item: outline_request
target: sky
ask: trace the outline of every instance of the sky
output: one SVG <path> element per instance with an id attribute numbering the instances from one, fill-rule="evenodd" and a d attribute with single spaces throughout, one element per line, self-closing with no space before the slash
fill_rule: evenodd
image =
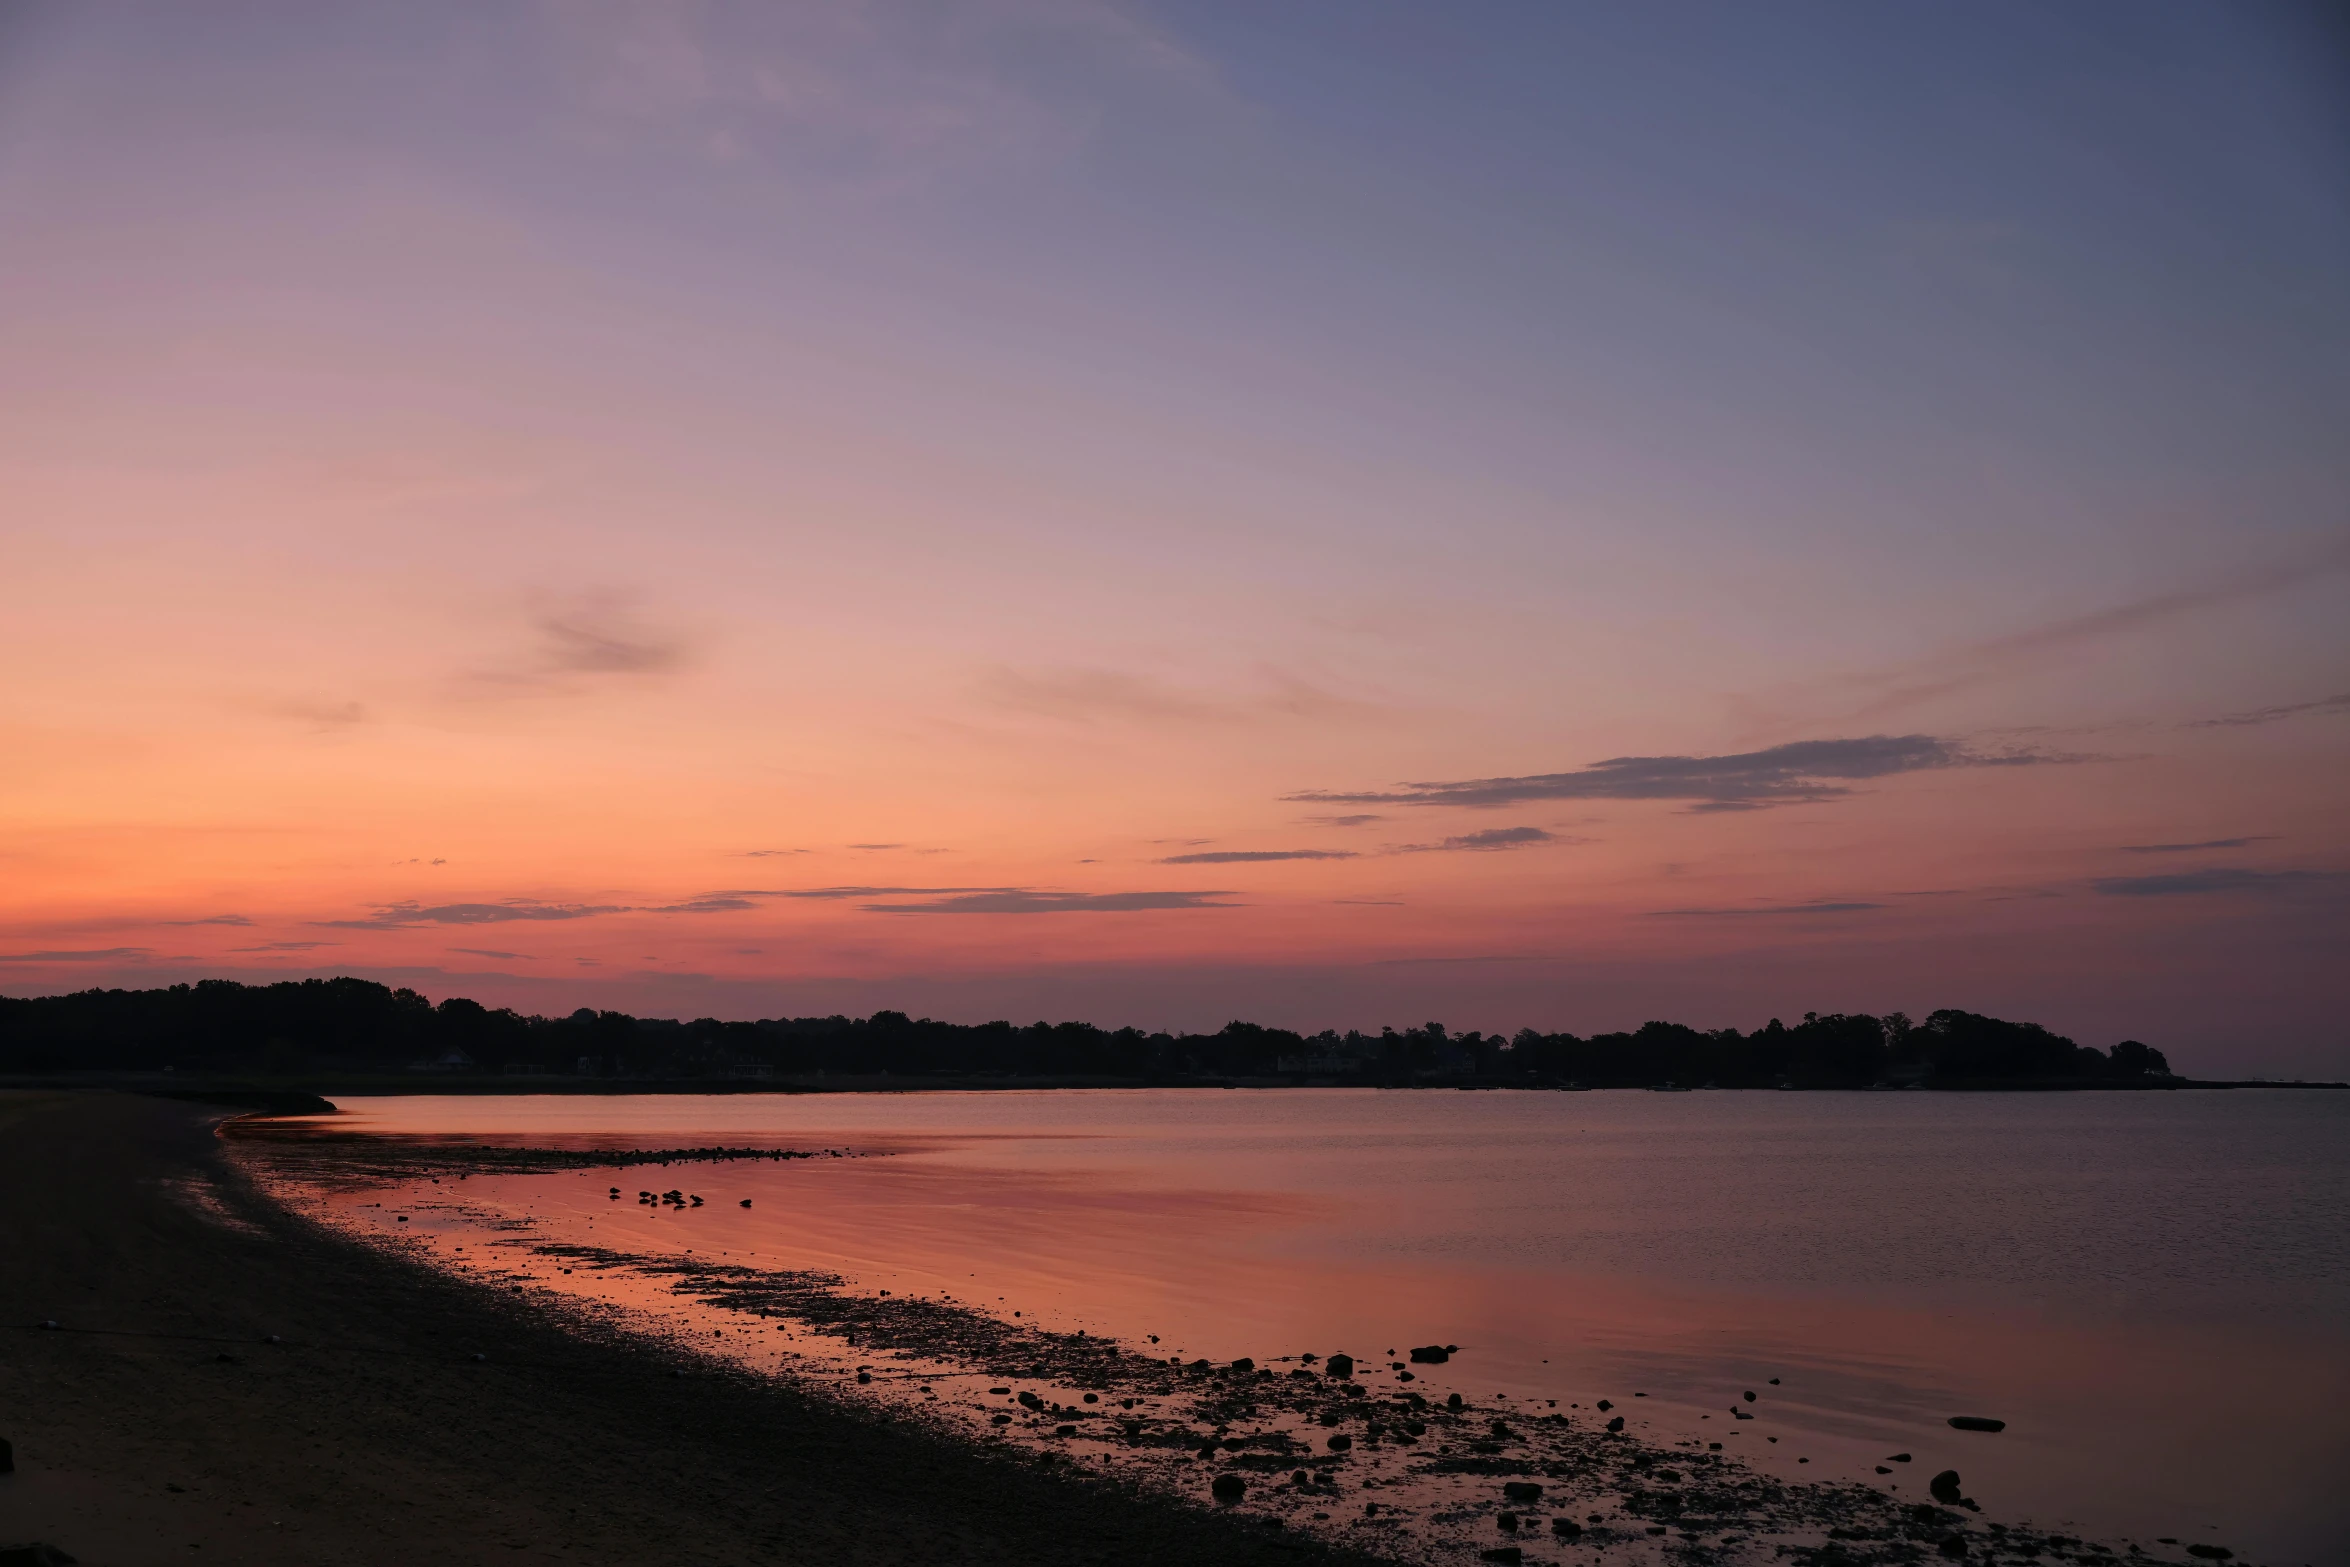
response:
<path id="1" fill-rule="evenodd" d="M 2350 1075 L 2350 60 L 2343 34 L 2288 6 L 1147 4 L 1108 0 L 117 5 L 0 4 L 0 992 L 351 973 L 533 1011 L 741 1017 L 897 1010 L 958 1020 L 1575 1030 L 1950 1007 L 2037 1019 L 2097 1046 L 2139 1037 L 2198 1073 Z"/>

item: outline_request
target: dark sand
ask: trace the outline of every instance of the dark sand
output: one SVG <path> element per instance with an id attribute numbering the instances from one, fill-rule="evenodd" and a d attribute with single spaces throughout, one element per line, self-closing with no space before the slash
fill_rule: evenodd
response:
<path id="1" fill-rule="evenodd" d="M 326 1234 L 247 1189 L 222 1158 L 213 1129 L 225 1112 L 123 1094 L 0 1094 L 0 1435 L 14 1443 L 16 1473 L 0 1477 L 0 1545 L 45 1539 L 95 1567 L 212 1561 L 263 1564 L 892 1562 L 1234 1564 L 1347 1560 L 1305 1540 L 960 1447 L 914 1427 L 773 1384 L 708 1374 L 660 1344 L 559 1325 L 498 1292 Z"/>

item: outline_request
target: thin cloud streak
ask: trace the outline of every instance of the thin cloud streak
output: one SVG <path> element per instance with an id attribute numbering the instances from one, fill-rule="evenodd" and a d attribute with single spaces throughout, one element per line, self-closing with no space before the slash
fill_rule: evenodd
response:
<path id="1" fill-rule="evenodd" d="M 2106 637 L 2145 630 L 2174 619 L 2259 598 L 2350 568 L 2350 539 L 2342 539 L 2291 562 L 2236 574 L 2201 586 L 2177 589 L 1978 642 L 1930 659 L 1914 660 L 1877 674 L 1850 679 L 1846 685 L 1886 688 L 1846 716 L 1864 722 L 2018 673 L 2041 663 L 2047 656 Z"/>
<path id="2" fill-rule="evenodd" d="M 1968 767 L 2041 765 L 2089 760 L 2079 756 L 2019 750 L 1991 753 L 1974 751 L 1957 741 L 1917 734 L 1800 741 L 1746 753 L 1707 757 L 1679 755 L 1616 757 L 1568 773 L 1405 784 L 1391 791 L 1312 791 L 1282 797 L 1292 802 L 1409 804 L 1487 809 L 1533 801 L 1611 799 L 1694 801 L 1699 811 L 1746 810 L 1831 800 L 1852 794 L 1849 782 L 1923 771 Z"/>
<path id="3" fill-rule="evenodd" d="M 2318 700 L 2273 706 L 2193 721 L 2184 726 L 2189 728 L 2246 727 L 2267 724 L 2309 713 L 2350 713 L 2350 693 L 2342 693 Z"/>
<path id="4" fill-rule="evenodd" d="M 1646 918 L 1725 918 L 1822 916 L 1878 910 L 1886 905 L 1864 901 L 1821 901 L 1801 904 L 1745 907 L 1687 908 L 1650 911 Z"/>
<path id="5" fill-rule="evenodd" d="M 2093 890 L 2102 895 L 2129 897 L 2160 897 L 2236 893 L 2272 893 L 2303 887 L 2336 885 L 2349 880 L 2343 873 L 2307 870 L 2266 871 L 2239 867 L 2216 867 L 2202 870 L 2145 876 L 2100 878 L 2091 883 Z"/>
<path id="6" fill-rule="evenodd" d="M 1337 860 L 1358 858 L 1357 851 L 1285 850 L 1281 851 L 1214 851 L 1165 857 L 1155 863 L 1171 865 L 1202 864 L 1262 863 L 1267 862 Z"/>
<path id="7" fill-rule="evenodd" d="M 499 903 L 464 903 L 426 907 L 409 901 L 380 906 L 374 915 L 361 919 L 313 921 L 315 925 L 328 928 L 367 929 L 400 929 L 431 925 L 465 926 L 514 922 L 566 921 L 631 911 L 627 905 L 556 905 L 519 900 Z"/>
<path id="8" fill-rule="evenodd" d="M 984 887 L 962 886 L 936 887 L 908 887 L 861 885 L 837 885 L 823 887 L 792 889 L 735 889 L 709 895 L 714 898 L 773 898 L 815 900 L 841 900 L 872 897 L 928 896 L 1017 892 L 1023 890 L 1016 887 Z"/>
<path id="9" fill-rule="evenodd" d="M 926 903 L 864 905 L 868 911 L 897 914 L 1004 914 L 1111 913 L 1239 907 L 1219 900 L 1233 896 L 1229 891 L 1108 893 L 1096 894 L 1014 890 L 973 894 Z"/>
<path id="10" fill-rule="evenodd" d="M 1516 827 L 1490 829 L 1449 837 L 1435 843 L 1398 845 L 1388 852 L 1396 853 L 1459 852 L 1491 852 L 1512 850 L 1547 843 L 1579 843 L 1587 840 L 1562 838 L 1538 827 L 1520 826 Z"/>
<path id="11" fill-rule="evenodd" d="M 95 962 L 112 960 L 135 961 L 152 957 L 154 948 L 125 946 L 102 949 L 46 950 L 0 954 L 0 962 Z"/>
<path id="12" fill-rule="evenodd" d="M 2237 849 L 2261 842 L 2275 841 L 2274 835 L 2255 835 L 2190 842 L 2120 846 L 2119 852 L 2135 854 L 2169 854 L 2221 849 Z"/>

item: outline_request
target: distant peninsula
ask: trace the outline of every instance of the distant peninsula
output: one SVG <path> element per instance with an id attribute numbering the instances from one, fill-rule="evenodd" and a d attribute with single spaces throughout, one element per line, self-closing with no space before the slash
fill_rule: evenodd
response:
<path id="1" fill-rule="evenodd" d="M 1309 1034 L 1236 1021 L 1213 1033 L 1171 1033 L 1070 1022 L 953 1024 L 884 1010 L 871 1016 L 682 1021 L 584 1009 L 552 1019 L 343 976 L 253 986 L 223 978 L 148 990 L 97 990 L 34 998 L 0 998 L 0 1071 L 13 1077 L 99 1074 L 193 1081 L 235 1076 L 330 1083 L 349 1091 L 816 1089 L 1148 1084 L 1176 1085 L 1720 1089 L 2152 1089 L 2215 1085 L 2174 1076 L 2162 1051 L 2130 1039 L 2101 1051 L 2034 1024 L 1942 1009 L 1915 1023 L 1904 1014 L 1807 1014 L 1792 1026 L 1775 1018 L 1750 1033 L 1653 1021 L 1626 1033 L 1453 1034 L 1441 1024 Z"/>

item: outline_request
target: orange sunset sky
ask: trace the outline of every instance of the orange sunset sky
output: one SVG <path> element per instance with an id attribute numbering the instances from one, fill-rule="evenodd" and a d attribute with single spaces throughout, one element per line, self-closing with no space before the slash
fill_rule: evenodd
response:
<path id="1" fill-rule="evenodd" d="M 2193 1072 L 2350 1073 L 2350 97 L 2320 46 L 2256 9 L 2129 7 L 1681 11 L 985 1 L 961 7 L 614 4 L 0 7 L 0 990 L 351 973 L 548 1013 L 591 1004 L 687 1018 L 874 1011 L 1143 1024 L 1576 1029 L 1952 1006 L 2038 1019 L 2098 1046 L 2138 1036 Z"/>

